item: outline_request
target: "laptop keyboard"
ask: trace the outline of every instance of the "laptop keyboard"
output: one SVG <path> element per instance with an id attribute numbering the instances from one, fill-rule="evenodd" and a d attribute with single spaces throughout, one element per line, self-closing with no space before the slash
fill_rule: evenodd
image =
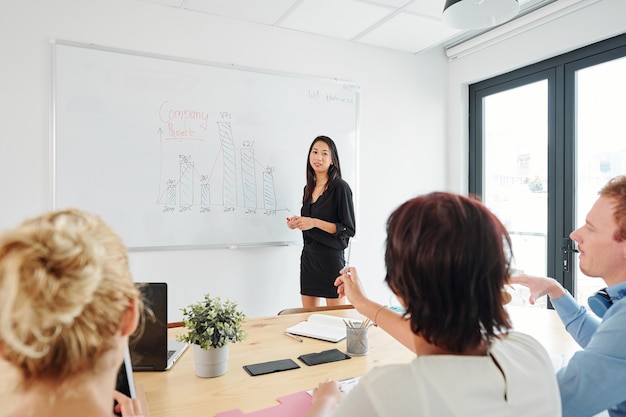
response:
<path id="1" fill-rule="evenodd" d="M 167 359 L 169 360 L 176 352 L 176 350 L 168 350 L 167 355 Z"/>

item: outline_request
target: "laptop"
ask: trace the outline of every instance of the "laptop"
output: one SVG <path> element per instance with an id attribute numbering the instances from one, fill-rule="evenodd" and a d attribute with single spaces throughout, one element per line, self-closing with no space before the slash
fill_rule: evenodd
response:
<path id="1" fill-rule="evenodd" d="M 168 320 L 168 294 L 167 283 L 150 283 L 136 283 L 142 294 L 145 307 L 143 331 L 132 337 L 129 344 L 133 371 L 164 371 L 170 369 L 187 348 L 188 344 L 168 338 L 168 330 L 167 326 Z"/>

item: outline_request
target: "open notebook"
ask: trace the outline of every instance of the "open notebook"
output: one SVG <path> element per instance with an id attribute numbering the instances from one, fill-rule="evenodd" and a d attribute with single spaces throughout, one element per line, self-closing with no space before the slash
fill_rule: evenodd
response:
<path id="1" fill-rule="evenodd" d="M 133 371 L 161 371 L 168 370 L 184 352 L 188 346 L 188 344 L 168 339 L 167 332 L 168 317 L 167 312 L 168 301 L 167 292 L 167 283 L 136 283 L 141 292 L 146 309 L 143 331 L 139 336 L 131 338 L 130 344 Z"/>
<path id="2" fill-rule="evenodd" d="M 307 320 L 299 323 L 286 329 L 285 332 L 291 334 L 324 340 L 332 342 L 338 342 L 346 338 L 346 319 L 341 317 L 323 314 L 311 314 Z M 351 320 L 352 324 L 358 327 L 362 321 Z"/>

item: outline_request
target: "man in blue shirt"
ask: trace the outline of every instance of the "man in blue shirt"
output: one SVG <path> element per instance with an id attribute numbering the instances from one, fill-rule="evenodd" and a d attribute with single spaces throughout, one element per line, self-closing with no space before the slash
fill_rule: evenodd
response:
<path id="1" fill-rule="evenodd" d="M 570 234 L 571 239 L 577 242 L 579 254 L 579 267 L 586 276 L 602 278 L 608 287 L 602 295 L 596 294 L 590 304 L 600 306 L 592 309 L 603 319 L 600 320 L 577 302 L 557 281 L 551 278 L 523 275 L 512 277 L 512 282 L 527 286 L 531 291 L 530 302 L 534 303 L 537 298 L 547 294 L 569 333 L 583 349 L 575 354 L 564 368 L 560 369 L 557 374 L 564 417 L 590 417 L 606 409 L 611 417 L 626 416 L 626 180 L 626 175 L 611 179 L 599 193 L 599 197 L 587 215 L 585 224 Z"/>

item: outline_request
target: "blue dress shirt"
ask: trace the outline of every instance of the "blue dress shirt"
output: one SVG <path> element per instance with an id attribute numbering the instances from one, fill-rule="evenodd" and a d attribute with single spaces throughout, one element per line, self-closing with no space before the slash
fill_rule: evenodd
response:
<path id="1" fill-rule="evenodd" d="M 575 353 L 566 366 L 557 372 L 557 377 L 561 396 L 563 417 L 590 417 L 604 410 L 608 410 L 610 417 L 626 417 L 626 296 L 626 281 L 607 288 L 607 292 L 613 302 L 601 321 L 582 306 L 568 293 L 552 302 L 567 330 L 583 349 Z"/>

